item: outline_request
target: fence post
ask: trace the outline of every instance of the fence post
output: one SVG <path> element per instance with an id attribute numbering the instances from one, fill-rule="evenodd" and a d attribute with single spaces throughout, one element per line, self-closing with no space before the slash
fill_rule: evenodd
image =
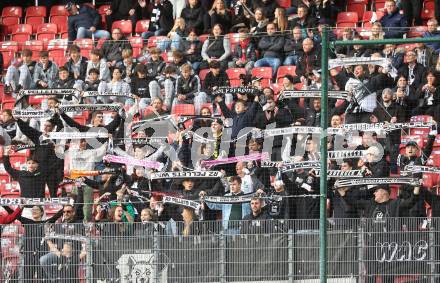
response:
<path id="1" fill-rule="evenodd" d="M 435 228 L 432 224 L 431 219 L 428 219 L 429 243 L 429 249 L 430 259 L 429 257 L 430 265 L 430 282 L 432 282 L 432 283 L 436 282 L 435 277 L 436 279 L 436 271 L 437 265 L 436 267 L 435 252 L 435 248 L 436 250 L 435 243 L 435 232 L 436 234 Z"/>
<path id="2" fill-rule="evenodd" d="M 219 235 L 219 246 L 220 252 L 219 261 L 220 265 L 219 276 L 219 282 L 223 283 L 226 282 L 226 243 L 225 238 L 224 231 L 221 231 Z"/>
<path id="3" fill-rule="evenodd" d="M 85 228 L 88 229 L 86 233 L 87 241 L 85 244 L 87 253 L 86 258 L 86 283 L 90 283 L 94 282 L 93 273 L 93 265 L 94 267 L 93 260 L 93 244 L 92 240 L 91 233 L 92 226 L 87 226 L 86 224 Z"/>
<path id="4" fill-rule="evenodd" d="M 361 279 L 365 274 L 365 265 L 364 261 L 365 259 L 364 250 L 365 252 L 364 245 L 365 245 L 364 238 L 364 227 L 365 219 L 360 219 L 359 223 L 358 232 L 358 242 L 357 240 L 358 248 L 358 281 L 360 282 L 365 282 L 365 280 L 363 281 Z"/>
<path id="5" fill-rule="evenodd" d="M 289 283 L 293 283 L 294 281 L 294 238 L 293 231 L 294 230 L 290 229 L 288 231 L 288 281 Z"/>
<path id="6" fill-rule="evenodd" d="M 153 283 L 158 283 L 160 277 L 158 273 L 159 271 L 158 265 L 159 263 L 159 235 L 158 231 L 159 227 L 159 224 L 155 223 L 154 225 L 153 234 L 153 275 L 154 273 Z"/>

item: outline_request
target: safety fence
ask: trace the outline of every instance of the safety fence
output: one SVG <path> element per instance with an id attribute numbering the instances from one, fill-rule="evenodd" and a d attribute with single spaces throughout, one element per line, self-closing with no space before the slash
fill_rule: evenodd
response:
<path id="1" fill-rule="evenodd" d="M 181 222 L 127 224 L 123 223 L 19 225 L 4 225 L 2 235 L 2 282 L 48 282 L 240 282 L 317 282 L 319 275 L 319 233 L 317 220 L 256 220 L 236 222 L 195 222 L 188 224 Z M 439 282 L 440 236 L 439 219 L 420 219 L 416 218 L 394 219 L 384 217 L 374 219 L 333 219 L 328 222 L 328 282 L 409 282 L 413 280 L 420 282 Z"/>

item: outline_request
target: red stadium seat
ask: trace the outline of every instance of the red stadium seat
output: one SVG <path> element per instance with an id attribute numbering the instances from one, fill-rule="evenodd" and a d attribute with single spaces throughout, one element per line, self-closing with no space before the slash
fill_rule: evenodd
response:
<path id="1" fill-rule="evenodd" d="M 202 86 L 205 79 L 206 76 L 210 70 L 208 69 L 203 69 L 201 70 L 200 70 L 198 75 L 200 80 L 200 84 L 201 82 Z"/>
<path id="2" fill-rule="evenodd" d="M 127 36 L 127 35 L 131 35 L 132 31 L 132 24 L 131 20 L 120 20 L 122 21 L 117 21 L 113 22 L 112 27 L 111 29 L 114 30 L 115 28 L 119 28 L 121 31 L 121 33 Z"/>
<path id="3" fill-rule="evenodd" d="M 409 131 L 409 135 L 419 135 L 424 137 L 427 136 L 430 131 L 430 128 L 410 128 Z M 417 115 L 419 116 L 414 116 L 410 118 L 410 122 L 424 122 L 428 123 L 433 121 L 433 117 L 428 115 Z"/>
<path id="4" fill-rule="evenodd" d="M 103 38 L 102 38 L 98 40 L 96 48 L 101 49 L 104 43 L 107 39 Z"/>
<path id="5" fill-rule="evenodd" d="M 240 75 L 242 74 L 246 74 L 246 72 L 245 68 L 230 68 L 226 70 L 226 72 L 230 82 L 230 84 L 232 87 L 236 87 L 240 86 Z"/>
<path id="6" fill-rule="evenodd" d="M 263 87 L 269 87 L 272 76 L 272 68 L 270 67 L 256 67 L 258 68 L 253 68 L 251 72 L 253 77 L 257 77 L 262 78 L 261 82 Z"/>
<path id="7" fill-rule="evenodd" d="M 373 16 L 373 11 L 365 11 L 362 18 L 362 26 L 365 27 L 371 27 L 371 23 L 370 22 Z M 381 21 L 379 20 L 383 17 L 384 13 L 380 11 L 377 11 L 376 14 L 376 21 Z"/>
<path id="8" fill-rule="evenodd" d="M 50 17 L 55 16 L 68 16 L 69 14 L 64 5 L 55 5 L 51 7 L 50 12 Z"/>
<path id="9" fill-rule="evenodd" d="M 365 11 L 366 11 L 366 6 L 367 6 L 364 2 L 356 3 L 358 2 L 354 2 L 352 3 L 348 3 L 346 12 L 355 12 L 358 14 L 359 18 L 362 18 Z"/>
<path id="10" fill-rule="evenodd" d="M 286 9 L 291 7 L 291 0 L 279 0 L 275 1 L 277 2 L 279 6 Z"/>
<path id="11" fill-rule="evenodd" d="M 412 26 L 407 34 L 408 38 L 422 37 L 425 31 L 426 33 L 427 29 L 427 26 Z"/>
<path id="12" fill-rule="evenodd" d="M 20 24 L 20 18 L 16 17 L 2 17 L 1 20 L 2 25 L 6 28 L 6 33 L 9 35 L 12 31 L 12 27 L 15 25 Z"/>
<path id="13" fill-rule="evenodd" d="M 101 16 L 101 19 L 102 27 L 106 29 L 107 29 L 106 24 L 106 11 L 110 9 L 110 5 L 102 5 L 98 8 L 98 12 Z"/>
<path id="14" fill-rule="evenodd" d="M 20 25 L 15 25 L 12 29 L 12 34 L 11 39 L 12 41 L 16 41 L 20 43 L 30 40 L 30 38 L 32 34 L 32 25 L 28 24 L 18 24 Z"/>
<path id="15" fill-rule="evenodd" d="M 438 174 L 434 174 L 424 173 L 423 176 L 423 187 L 428 188 L 432 188 L 436 186 L 437 186 L 439 179 L 437 175 Z"/>
<path id="16" fill-rule="evenodd" d="M 141 35 L 143 32 L 147 32 L 149 28 L 150 22 L 150 20 L 146 19 L 148 20 L 140 20 L 136 22 L 135 31 L 135 32 L 137 35 Z"/>
<path id="17" fill-rule="evenodd" d="M 431 166 L 440 167 L 440 149 L 434 149 L 430 156 L 428 160 L 427 165 Z"/>
<path id="18" fill-rule="evenodd" d="M 435 6 L 434 2 L 428 1 L 429 2 L 424 2 L 424 6 L 421 13 L 421 17 L 422 19 L 427 21 L 428 20 L 435 17 Z"/>
<path id="19" fill-rule="evenodd" d="M 15 57 L 15 55 L 19 48 L 18 43 L 13 41 L 6 41 L 0 43 L 0 52 L 2 53 L 3 57 L 3 61 L 4 67 L 5 67 L 9 66 L 11 62 Z"/>
<path id="20" fill-rule="evenodd" d="M 48 47 L 49 54 L 49 58 L 55 62 L 58 66 L 62 66 L 66 62 L 67 62 L 66 54 L 66 50 L 68 45 L 68 41 L 65 39 L 56 39 L 50 41 Z"/>
<path id="21" fill-rule="evenodd" d="M 86 38 L 82 38 L 84 39 L 78 39 L 74 41 L 74 44 L 78 46 L 81 50 L 80 52 L 83 57 L 89 58 L 89 54 L 90 52 L 94 47 L 94 42 L 92 39 Z"/>
<path id="22" fill-rule="evenodd" d="M 358 14 L 355 12 L 339 12 L 337 16 L 337 25 L 344 23 L 354 23 L 356 24 L 358 22 L 359 18 Z"/>
<path id="23" fill-rule="evenodd" d="M 180 115 L 195 115 L 195 108 L 193 104 L 176 104 L 172 109 L 171 114 Z"/>
<path id="24" fill-rule="evenodd" d="M 294 78 L 296 75 L 296 66 L 280 66 L 277 71 L 277 83 L 280 83 L 279 79 L 284 77 L 286 75 L 292 75 Z"/>
<path id="25" fill-rule="evenodd" d="M 32 59 L 37 60 L 39 56 L 39 52 L 45 50 L 44 48 L 45 46 L 42 40 L 30 40 L 23 43 L 23 49 L 28 49 L 32 51 L 33 52 L 32 57 Z"/>
<path id="26" fill-rule="evenodd" d="M 44 23 L 37 26 L 37 32 L 36 39 L 43 40 L 43 39 L 50 40 L 55 39 L 56 35 L 58 32 L 58 28 L 56 24 L 50 23 Z"/>
<path id="27" fill-rule="evenodd" d="M 202 44 L 205 42 L 203 41 L 207 41 L 206 40 L 209 36 L 209 34 L 203 34 L 199 36 L 199 39 Z"/>
<path id="28" fill-rule="evenodd" d="M 148 39 L 147 46 L 148 48 L 157 47 L 157 42 L 161 40 L 168 39 L 168 37 L 164 36 L 153 36 L 149 38 Z"/>
<path id="29" fill-rule="evenodd" d="M 213 107 L 212 103 L 205 103 L 201 105 L 201 109 L 200 110 L 204 108 L 209 108 L 212 114 L 213 112 Z M 196 113 L 199 114 L 200 116 L 200 113 Z"/>
<path id="30" fill-rule="evenodd" d="M 143 46 L 143 38 L 139 36 L 132 36 L 134 37 L 129 37 L 128 40 L 129 40 L 133 50 L 133 57 L 138 57 L 141 53 Z"/>
<path id="31" fill-rule="evenodd" d="M 26 9 L 25 23 L 30 24 L 32 25 L 34 34 L 37 30 L 38 23 L 39 24 L 44 23 L 47 15 L 47 10 L 45 6 L 31 6 Z"/>
<path id="32" fill-rule="evenodd" d="M 236 47 L 239 43 L 240 42 L 239 33 L 228 33 L 227 35 L 229 39 L 231 48 L 231 51 L 234 52 L 236 48 Z"/>
<path id="33" fill-rule="evenodd" d="M 51 16 L 49 22 L 54 24 L 58 26 L 58 32 L 62 33 L 61 32 L 63 29 L 67 31 L 67 21 L 68 17 L 66 16 L 61 15 L 57 16 Z"/>
<path id="34" fill-rule="evenodd" d="M 9 6 L 3 8 L 2 11 L 1 17 L 16 17 L 21 18 L 23 15 L 23 11 L 22 7 L 18 6 Z"/>

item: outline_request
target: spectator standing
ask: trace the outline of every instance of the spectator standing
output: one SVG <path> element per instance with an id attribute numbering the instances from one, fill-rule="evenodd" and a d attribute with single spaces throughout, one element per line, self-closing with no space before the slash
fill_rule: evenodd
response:
<path id="1" fill-rule="evenodd" d="M 172 3 L 168 0 L 154 0 L 151 15 L 150 24 L 148 32 L 143 33 L 142 35 L 145 40 L 152 36 L 161 36 L 166 35 L 170 32 L 173 27 L 174 20 L 173 19 L 173 7 Z"/>
<path id="2" fill-rule="evenodd" d="M 423 5 L 423 0 L 407 0 L 405 1 L 401 1 L 400 3 L 402 6 L 404 15 L 405 15 L 408 21 L 408 25 L 411 27 L 412 26 L 418 26 L 422 25 L 421 13 Z"/>
<path id="3" fill-rule="evenodd" d="M 203 8 L 199 0 L 188 0 L 188 6 L 183 9 L 181 13 L 181 16 L 185 21 L 188 30 L 190 30 L 194 29 L 197 35 L 202 34 L 206 27 L 204 26 L 204 22 L 203 18 L 205 13 L 206 13 L 205 9 Z"/>
<path id="4" fill-rule="evenodd" d="M 88 38 L 94 38 L 99 39 L 103 38 L 107 39 L 110 38 L 110 33 L 105 30 L 99 30 L 100 27 L 101 17 L 98 12 L 94 9 L 87 5 L 77 5 L 72 2 L 68 2 L 65 9 L 69 12 L 68 23 L 68 40 L 72 43 L 75 39 Z"/>
<path id="5" fill-rule="evenodd" d="M 225 3 L 223 0 L 215 0 L 210 11 L 209 10 L 210 20 L 210 26 L 213 27 L 217 24 L 220 24 L 225 34 L 229 32 L 232 25 L 232 18 L 229 12 L 226 8 Z"/>
<path id="6" fill-rule="evenodd" d="M 133 26 L 134 31 L 136 21 L 135 14 L 136 10 L 135 9 L 138 4 L 136 0 L 112 0 L 110 8 L 106 12 L 106 18 L 107 30 L 112 30 L 112 25 L 114 21 L 122 20 L 126 20 L 131 19 Z"/>

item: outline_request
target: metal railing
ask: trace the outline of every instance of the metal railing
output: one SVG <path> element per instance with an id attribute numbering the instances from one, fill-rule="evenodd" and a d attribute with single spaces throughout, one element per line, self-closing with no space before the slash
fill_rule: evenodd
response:
<path id="1" fill-rule="evenodd" d="M 319 220 L 273 220 L 269 221 L 229 222 L 228 229 L 224 230 L 221 222 L 194 222 L 188 225 L 181 222 L 153 223 L 115 223 L 20 225 L 2 226 L 2 282 L 50 282 L 247 282 L 316 282 L 319 278 Z M 327 224 L 328 231 L 327 242 L 328 259 L 327 266 L 329 282 L 373 282 L 380 277 L 383 282 L 398 282 L 394 280 L 422 280 L 426 282 L 439 282 L 440 236 L 440 219 L 402 218 L 398 219 L 384 218 L 383 220 L 371 219 L 332 219 Z"/>

